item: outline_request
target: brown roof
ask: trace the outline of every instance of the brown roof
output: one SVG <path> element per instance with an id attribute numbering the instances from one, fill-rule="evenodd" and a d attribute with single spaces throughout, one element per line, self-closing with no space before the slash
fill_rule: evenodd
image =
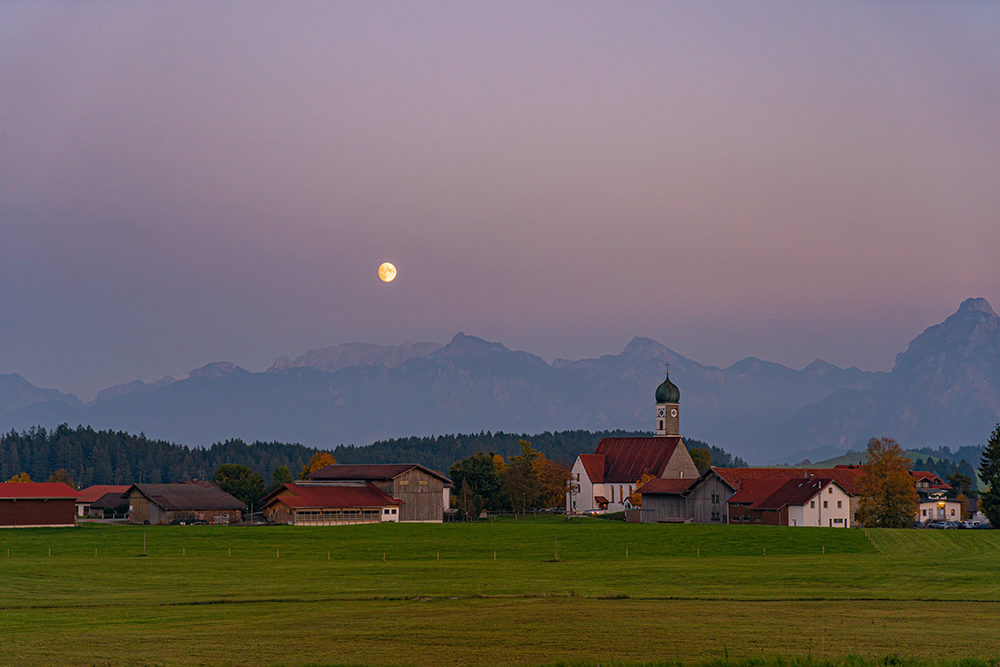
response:
<path id="1" fill-rule="evenodd" d="M 864 470 L 860 468 L 798 468 L 782 467 L 760 468 L 724 468 L 712 467 L 710 472 L 717 475 L 731 487 L 735 490 L 741 489 L 743 485 L 750 480 L 766 478 L 807 478 L 811 476 L 818 478 L 832 479 L 850 495 L 857 495 L 856 485 L 859 478 L 864 475 Z"/>
<path id="2" fill-rule="evenodd" d="M 77 499 L 78 492 L 62 482 L 53 483 L 47 482 L 40 483 L 28 482 L 26 483 L 0 483 L 0 500 L 9 499 Z"/>
<path id="3" fill-rule="evenodd" d="M 661 476 L 681 440 L 680 436 L 656 436 L 624 438 L 614 437 L 602 438 L 594 454 L 604 456 L 603 482 L 615 483 L 633 483 L 646 473 L 656 477 Z"/>
<path id="4" fill-rule="evenodd" d="M 317 480 L 352 480 L 356 481 L 379 480 L 386 480 L 393 479 L 415 468 L 419 469 L 431 476 L 439 479 L 446 483 L 452 481 L 447 477 L 439 472 L 430 469 L 418 464 L 371 464 L 349 465 L 335 464 L 327 466 L 307 475 L 306 479 Z"/>
<path id="5" fill-rule="evenodd" d="M 639 494 L 682 494 L 692 487 L 698 480 L 697 478 L 679 479 L 671 479 L 655 478 L 648 481 L 636 490 Z"/>
<path id="6" fill-rule="evenodd" d="M 343 485 L 329 486 L 297 485 L 293 483 L 283 485 L 284 488 L 296 495 L 277 496 L 275 491 L 268 495 L 269 500 L 261 504 L 265 506 L 274 502 L 280 502 L 291 508 L 304 509 L 335 508 L 350 508 L 383 507 L 389 505 L 400 505 L 401 501 L 394 499 L 370 483 L 347 486 Z"/>
<path id="7" fill-rule="evenodd" d="M 591 454 L 581 454 L 580 458 L 588 477 L 592 483 L 604 483 L 605 458 L 603 455 Z"/>
<path id="8" fill-rule="evenodd" d="M 86 503 L 91 503 L 106 494 L 116 492 L 123 495 L 130 487 L 127 485 L 93 485 L 79 491 L 77 502 Z"/>
<path id="9" fill-rule="evenodd" d="M 244 509 L 244 503 L 225 492 L 215 484 L 204 482 L 191 482 L 175 484 L 135 484 L 128 488 L 129 494 L 134 488 L 164 510 L 181 510 Z"/>
<path id="10" fill-rule="evenodd" d="M 728 499 L 728 503 L 734 504 L 754 506 L 766 499 L 789 481 L 788 478 L 778 477 L 763 477 L 744 480 L 739 490 Z"/>
<path id="11" fill-rule="evenodd" d="M 115 492 L 110 492 L 103 495 L 99 498 L 90 502 L 89 506 L 94 509 L 109 508 L 117 507 L 123 504 L 127 504 L 127 497 L 123 493 Z M 129 487 L 123 487 L 127 489 Z"/>

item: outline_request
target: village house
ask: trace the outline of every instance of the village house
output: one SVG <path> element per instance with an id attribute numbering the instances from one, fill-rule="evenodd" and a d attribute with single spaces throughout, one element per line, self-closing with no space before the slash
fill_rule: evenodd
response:
<path id="1" fill-rule="evenodd" d="M 391 497 L 369 482 L 355 482 L 323 485 L 287 483 L 267 495 L 261 502 L 263 515 L 267 522 L 292 525 L 343 525 L 364 523 L 395 522 L 400 520 L 399 510 L 402 502 Z"/>
<path id="2" fill-rule="evenodd" d="M 443 474 L 417 464 L 374 464 L 350 465 L 334 464 L 310 473 L 305 480 L 296 483 L 300 486 L 327 486 L 369 483 L 390 498 L 398 501 L 398 520 L 402 522 L 443 522 L 444 511 L 450 504 L 451 480 Z"/>
<path id="3" fill-rule="evenodd" d="M 828 527 L 842 528 L 851 526 L 853 516 L 850 503 L 851 495 L 833 479 L 809 476 L 804 478 L 758 478 L 749 481 L 728 499 L 729 522 L 735 524 L 745 524 Z"/>
<path id="4" fill-rule="evenodd" d="M 0 483 L 0 527 L 68 527 L 75 526 L 75 503 L 79 493 L 64 483 L 28 483 Z"/>
<path id="5" fill-rule="evenodd" d="M 114 491 L 105 494 L 96 500 L 90 503 L 87 512 L 88 518 L 126 518 L 128 511 L 128 506 L 129 502 L 128 497 L 123 493 Z M 126 491 L 129 487 L 124 487 Z"/>
<path id="6" fill-rule="evenodd" d="M 631 508 L 629 497 L 642 477 L 648 475 L 657 479 L 697 481 L 699 473 L 679 433 L 679 390 L 670 380 L 668 372 L 666 380 L 655 391 L 656 415 L 656 435 L 649 437 L 611 437 L 602 439 L 593 454 L 580 454 L 571 470 L 571 488 L 566 495 L 566 512 L 579 512 L 596 509 L 614 512 Z"/>
<path id="7" fill-rule="evenodd" d="M 124 494 L 130 487 L 127 485 L 93 485 L 78 491 L 78 497 L 76 503 L 76 515 L 80 517 L 90 516 L 89 509 L 92 503 L 106 494 L 116 492 L 120 495 Z"/>
<path id="8" fill-rule="evenodd" d="M 669 522 L 730 523 L 728 500 L 747 484 L 759 479 L 787 480 L 794 478 L 803 479 L 811 476 L 832 479 L 849 495 L 850 517 L 855 516 L 857 499 L 856 482 L 863 473 L 860 468 L 850 467 L 828 469 L 779 467 L 763 468 L 726 468 L 712 467 L 696 480 L 686 480 L 669 484 L 656 480 L 649 481 L 638 490 L 641 495 L 641 521 L 646 523 Z"/>
<path id="9" fill-rule="evenodd" d="M 129 522 L 143 524 L 161 524 L 202 522 L 225 525 L 242 522 L 243 503 L 214 484 L 207 482 L 188 482 L 173 484 L 134 484 L 126 491 L 129 507 Z"/>

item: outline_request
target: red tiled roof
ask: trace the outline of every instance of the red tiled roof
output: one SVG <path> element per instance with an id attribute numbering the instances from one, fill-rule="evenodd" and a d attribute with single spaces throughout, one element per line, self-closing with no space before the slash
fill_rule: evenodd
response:
<path id="1" fill-rule="evenodd" d="M 604 455 L 592 454 L 581 454 L 580 458 L 587 474 L 592 483 L 604 483 L 605 458 Z"/>
<path id="2" fill-rule="evenodd" d="M 108 493 L 115 493 L 124 494 L 130 487 L 127 485 L 94 485 L 78 491 L 78 502 L 85 503 L 91 503 Z"/>
<path id="3" fill-rule="evenodd" d="M 291 508 L 302 509 L 341 508 L 356 508 L 383 507 L 389 505 L 401 505 L 402 501 L 394 499 L 370 483 L 359 485 L 333 485 L 329 486 L 299 485 L 290 482 L 283 487 L 296 495 L 277 495 L 271 494 L 264 504 L 265 506 L 276 502 L 280 502 Z"/>
<path id="4" fill-rule="evenodd" d="M 447 483 L 452 481 L 441 473 L 417 464 L 371 464 L 353 465 L 335 464 L 327 466 L 307 475 L 307 479 L 316 480 L 352 480 L 356 481 L 379 480 L 386 480 L 393 479 L 417 467 L 430 476 L 438 478 Z"/>
<path id="5" fill-rule="evenodd" d="M 635 491 L 641 494 L 679 494 L 683 493 L 692 487 L 698 480 L 697 478 L 681 479 L 671 479 L 655 478 L 648 481 Z"/>
<path id="6" fill-rule="evenodd" d="M 748 480 L 767 478 L 806 478 L 810 476 L 834 480 L 850 495 L 857 495 L 856 485 L 859 478 L 865 474 L 863 468 L 794 468 L 784 467 L 762 468 L 722 468 L 712 467 L 711 471 L 715 473 L 733 489 L 740 489 Z"/>
<path id="7" fill-rule="evenodd" d="M 735 494 L 729 498 L 728 503 L 753 506 L 765 500 L 790 480 L 784 477 L 758 477 L 741 481 L 741 485 Z"/>
<path id="8" fill-rule="evenodd" d="M 64 483 L 38 483 L 28 482 L 26 483 L 0 483 L 0 500 L 13 499 L 69 499 L 76 500 L 78 492 Z"/>
<path id="9" fill-rule="evenodd" d="M 645 437 L 622 438 L 616 437 L 602 438 L 596 450 L 595 455 L 603 455 L 605 461 L 602 481 L 616 483 L 635 483 L 645 472 L 656 477 L 661 477 L 677 446 L 682 441 L 679 436 Z"/>

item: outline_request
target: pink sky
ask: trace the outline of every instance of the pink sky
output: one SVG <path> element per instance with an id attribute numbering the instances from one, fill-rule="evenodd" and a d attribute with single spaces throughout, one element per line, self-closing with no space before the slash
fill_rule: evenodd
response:
<path id="1" fill-rule="evenodd" d="M 137 378 L 151 380 L 221 359 L 263 370 L 278 356 L 343 342 L 445 341 L 460 330 L 553 359 L 616 353 L 635 335 L 649 336 L 700 362 L 726 365 L 750 354 L 800 368 L 818 356 L 838 365 L 886 370 L 909 339 L 954 311 L 970 295 L 1000 301 L 1000 5 L 993 3 L 383 3 L 6 3 L 0 9 L 0 370 L 89 397 L 101 387 Z M 400 275 L 390 286 L 377 281 L 376 267 L 393 260 Z"/>

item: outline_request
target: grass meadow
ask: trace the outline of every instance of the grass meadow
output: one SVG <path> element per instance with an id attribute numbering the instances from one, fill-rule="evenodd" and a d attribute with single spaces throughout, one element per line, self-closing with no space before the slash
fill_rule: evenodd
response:
<path id="1" fill-rule="evenodd" d="M 994 663 L 1000 655 L 1000 531 L 872 531 L 750 526 L 652 525 L 555 518 L 468 524 L 383 524 L 335 527 L 83 526 L 72 529 L 30 529 L 0 531 L 0 665 L 294 665 L 317 664 L 400 665 L 693 664 L 822 664 L 885 665 L 886 655 L 921 664 L 968 660 Z"/>

